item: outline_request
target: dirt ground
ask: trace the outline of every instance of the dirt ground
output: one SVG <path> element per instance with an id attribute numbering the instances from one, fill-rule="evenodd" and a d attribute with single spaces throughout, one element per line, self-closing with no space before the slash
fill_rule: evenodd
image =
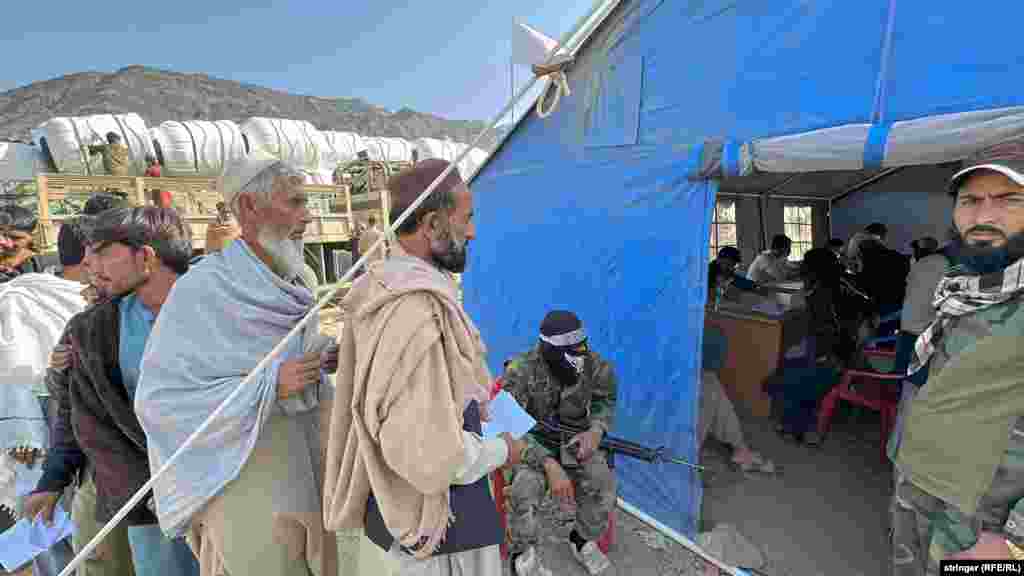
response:
<path id="1" fill-rule="evenodd" d="M 857 417 L 842 409 L 824 446 L 818 450 L 784 443 L 773 431 L 770 422 L 740 414 L 751 446 L 783 467 L 776 476 L 746 475 L 729 467 L 728 449 L 711 441 L 702 455 L 706 467 L 701 530 L 710 530 L 719 523 L 729 523 L 760 549 L 767 561 L 758 571 L 769 576 L 874 576 L 884 573 L 886 552 L 887 498 L 892 481 L 890 467 L 882 462 L 879 448 L 880 434 L 877 415 L 868 412 Z M 617 512 L 617 538 L 608 555 L 614 567 L 606 576 L 704 576 L 705 564 L 697 556 L 620 508 Z M 546 565 L 558 576 L 587 576 L 569 552 L 567 535 L 573 519 L 549 499 L 542 509 L 546 537 L 540 550 Z M 508 565 L 505 574 L 512 576 Z"/>
<path id="2" fill-rule="evenodd" d="M 710 530 L 720 523 L 730 524 L 761 550 L 767 562 L 758 571 L 770 576 L 875 576 L 885 573 L 888 492 L 892 482 L 890 467 L 881 461 L 879 420 L 875 413 L 852 414 L 846 409 L 838 411 L 832 432 L 819 450 L 784 443 L 774 432 L 770 422 L 740 414 L 751 446 L 782 467 L 782 472 L 774 476 L 746 475 L 730 467 L 728 449 L 710 441 L 703 454 L 706 470 L 701 530 Z M 608 555 L 614 567 L 607 575 L 703 576 L 704 563 L 696 555 L 621 509 L 617 511 L 618 535 Z M 547 537 L 540 551 L 547 567 L 556 575 L 587 576 L 569 552 L 567 537 L 572 521 L 549 500 L 542 509 Z"/>

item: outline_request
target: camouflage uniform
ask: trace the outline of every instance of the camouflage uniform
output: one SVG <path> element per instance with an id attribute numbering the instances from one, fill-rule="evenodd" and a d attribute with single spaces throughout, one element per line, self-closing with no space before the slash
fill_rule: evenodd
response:
<path id="1" fill-rule="evenodd" d="M 127 176 L 130 161 L 129 148 L 122 144 L 107 144 L 88 146 L 89 155 L 97 154 L 101 154 L 105 171 L 111 176 Z"/>
<path id="2" fill-rule="evenodd" d="M 545 460 L 550 457 L 559 461 L 574 485 L 576 498 L 576 531 L 587 541 L 597 541 L 606 528 L 609 514 L 615 505 L 615 478 L 602 451 L 597 451 L 585 462 L 579 463 L 562 447 L 530 432 L 525 439 L 527 444 L 522 463 L 506 473 L 506 479 L 510 481 L 508 522 L 510 551 L 515 554 L 525 551 L 538 543 L 538 529 L 537 510 L 546 492 Z M 506 362 L 503 386 L 537 421 L 557 419 L 562 423 L 588 429 L 599 428 L 607 434 L 613 425 L 616 402 L 617 379 L 611 365 L 591 351 L 577 385 L 564 389 L 552 375 L 542 357 L 539 346 Z"/>
<path id="3" fill-rule="evenodd" d="M 1018 419 L 1010 432 L 1010 442 L 988 490 L 973 517 L 966 516 L 955 506 L 945 502 L 920 489 L 896 472 L 895 489 L 890 508 L 893 576 L 938 576 L 940 561 L 974 546 L 981 531 L 1000 532 L 1019 545 L 1024 544 L 1024 525 L 1021 521 L 1024 504 L 1024 416 Z M 931 376 L 938 374 L 947 363 L 953 361 L 975 342 L 993 334 L 993 327 L 1014 323 L 1024 323 L 1024 309 L 1020 298 L 951 321 L 941 342 L 937 345 L 928 370 Z"/>

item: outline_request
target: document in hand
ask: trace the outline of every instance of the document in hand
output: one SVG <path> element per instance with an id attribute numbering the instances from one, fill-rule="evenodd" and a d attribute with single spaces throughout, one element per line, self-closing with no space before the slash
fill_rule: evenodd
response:
<path id="1" fill-rule="evenodd" d="M 61 505 L 57 505 L 54 512 L 53 525 L 49 526 L 41 519 L 32 522 L 28 519 L 22 519 L 4 533 L 0 534 L 0 566 L 8 572 L 12 572 L 26 564 L 58 542 L 72 535 L 74 527 L 70 518 Z"/>
<path id="2" fill-rule="evenodd" d="M 506 391 L 501 391 L 491 402 L 489 407 L 490 421 L 483 423 L 482 431 L 485 438 L 492 438 L 507 432 L 514 438 L 518 439 L 523 437 L 536 425 L 536 421 L 517 403 L 513 396 Z"/>

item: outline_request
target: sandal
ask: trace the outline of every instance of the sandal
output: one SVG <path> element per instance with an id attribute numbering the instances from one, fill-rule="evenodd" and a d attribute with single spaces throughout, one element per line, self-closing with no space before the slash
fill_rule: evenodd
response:
<path id="1" fill-rule="evenodd" d="M 773 461 L 764 459 L 756 453 L 751 460 L 744 462 L 740 462 L 732 461 L 733 465 L 741 471 L 745 473 L 760 473 L 772 475 L 780 471 L 779 467 L 776 466 Z"/>

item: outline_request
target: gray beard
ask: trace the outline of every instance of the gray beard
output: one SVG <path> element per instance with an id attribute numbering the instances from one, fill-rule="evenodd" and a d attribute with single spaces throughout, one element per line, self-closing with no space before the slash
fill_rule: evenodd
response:
<path id="1" fill-rule="evenodd" d="M 271 258 L 273 271 L 284 279 L 289 281 L 300 275 L 303 269 L 304 261 L 304 242 L 300 240 L 292 240 L 286 237 L 278 238 L 267 230 L 263 230 L 258 235 L 258 242 Z"/>

